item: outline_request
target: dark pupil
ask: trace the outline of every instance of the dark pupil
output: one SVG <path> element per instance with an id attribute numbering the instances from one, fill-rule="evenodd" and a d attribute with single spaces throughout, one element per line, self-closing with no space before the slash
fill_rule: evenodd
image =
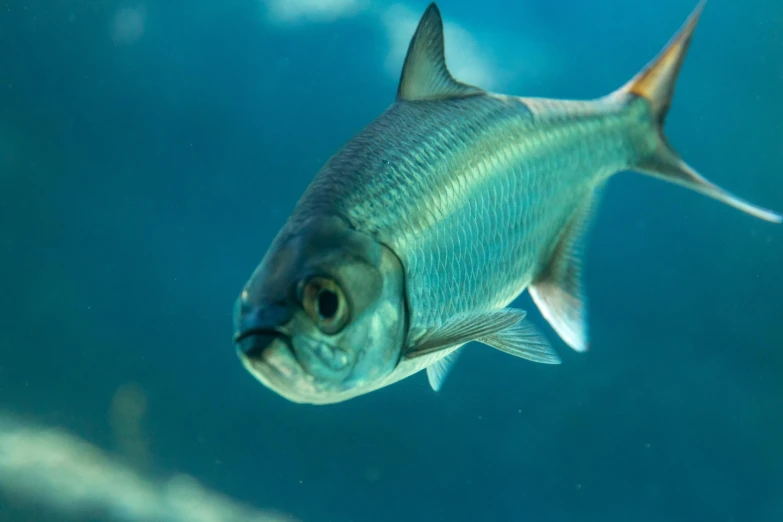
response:
<path id="1" fill-rule="evenodd" d="M 336 293 L 326 290 L 321 290 L 318 295 L 318 312 L 322 319 L 332 319 L 337 313 L 339 302 Z"/>

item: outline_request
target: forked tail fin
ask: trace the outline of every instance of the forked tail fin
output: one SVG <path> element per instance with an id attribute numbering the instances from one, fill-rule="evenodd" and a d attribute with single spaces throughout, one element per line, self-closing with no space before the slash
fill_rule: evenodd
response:
<path id="1" fill-rule="evenodd" d="M 693 33 L 706 2 L 701 0 L 683 26 L 654 60 L 619 90 L 617 94 L 639 96 L 648 102 L 652 118 L 652 124 L 658 141 L 652 153 L 644 155 L 633 168 L 646 174 L 679 184 L 718 200 L 756 217 L 767 221 L 779 223 L 783 218 L 780 214 L 757 206 L 730 193 L 707 180 L 686 164 L 669 144 L 663 131 L 665 119 L 671 104 L 677 78 L 692 38 Z"/>

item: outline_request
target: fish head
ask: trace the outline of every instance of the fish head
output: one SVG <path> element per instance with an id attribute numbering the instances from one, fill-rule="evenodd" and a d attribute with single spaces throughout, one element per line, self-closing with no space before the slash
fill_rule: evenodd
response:
<path id="1" fill-rule="evenodd" d="M 241 292 L 234 310 L 235 346 L 240 359 L 249 372 L 270 389 L 293 402 L 319 404 L 339 402 L 369 391 L 393 371 L 400 359 L 405 338 L 406 318 L 403 269 L 398 257 L 387 247 L 370 236 L 351 229 L 341 218 L 327 217 L 311 220 L 291 231 L 283 228 Z"/>

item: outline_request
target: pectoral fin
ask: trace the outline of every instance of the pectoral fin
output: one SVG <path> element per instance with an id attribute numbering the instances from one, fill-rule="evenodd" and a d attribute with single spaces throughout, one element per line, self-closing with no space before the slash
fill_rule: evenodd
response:
<path id="1" fill-rule="evenodd" d="M 526 312 L 518 309 L 507 308 L 498 310 L 459 313 L 442 324 L 428 328 L 413 344 L 406 352 L 406 357 L 410 359 L 436 352 L 488 336 L 515 325 L 526 317 Z"/>
<path id="2" fill-rule="evenodd" d="M 477 341 L 510 354 L 533 361 L 553 364 L 561 362 L 546 340 L 530 325 L 522 322 L 527 313 L 523 310 L 508 308 L 498 310 L 478 312 L 470 312 L 459 314 L 437 327 L 429 328 L 407 351 L 404 357 L 411 359 L 470 342 Z M 429 375 L 431 386 L 433 382 L 433 374 L 441 374 L 444 368 L 435 368 Z M 442 383 L 442 377 L 438 382 Z"/>
<path id="3" fill-rule="evenodd" d="M 512 355 L 538 363 L 549 364 L 560 364 L 562 361 L 545 337 L 531 324 L 523 321 L 514 326 L 478 340 L 480 342 Z"/>

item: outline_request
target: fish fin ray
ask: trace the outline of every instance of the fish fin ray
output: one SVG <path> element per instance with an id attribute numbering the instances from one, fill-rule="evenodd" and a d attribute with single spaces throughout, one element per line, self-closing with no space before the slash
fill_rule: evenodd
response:
<path id="1" fill-rule="evenodd" d="M 588 350 L 587 300 L 583 291 L 582 276 L 582 259 L 585 240 L 594 210 L 600 197 L 602 186 L 595 188 L 576 210 L 559 240 L 548 265 L 529 288 L 530 295 L 544 317 L 561 338 L 573 349 L 579 352 Z"/>
<path id="2" fill-rule="evenodd" d="M 460 313 L 447 320 L 443 324 L 429 328 L 406 350 L 405 357 L 409 359 L 432 353 L 491 335 L 519 323 L 527 315 L 524 310 L 509 308 L 486 311 Z"/>
<path id="3" fill-rule="evenodd" d="M 655 134 L 653 138 L 655 144 L 652 153 L 646 151 L 632 166 L 633 170 L 680 185 L 717 200 L 755 217 L 769 222 L 780 223 L 783 219 L 781 214 L 755 205 L 725 190 L 706 179 L 681 159 L 679 155 L 668 142 L 663 130 L 666 117 L 670 109 L 678 76 L 692 39 L 693 33 L 705 5 L 706 1 L 701 0 L 682 27 L 661 52 L 641 71 L 614 94 L 627 98 L 633 96 L 644 99 L 649 105 L 652 117 L 651 126 Z"/>
<path id="4" fill-rule="evenodd" d="M 514 326 L 476 340 L 482 343 L 511 355 L 529 360 L 533 362 L 547 364 L 560 364 L 562 361 L 549 342 L 532 324 L 527 321 L 523 321 Z"/>
<path id="5" fill-rule="evenodd" d="M 761 207 L 733 194 L 708 180 L 681 159 L 679 155 L 669 146 L 664 142 L 654 155 L 638 163 L 635 169 L 643 173 L 690 189 L 721 202 L 752 216 L 762 220 L 774 223 L 782 223 L 783 215 L 772 210 Z"/>
<path id="6" fill-rule="evenodd" d="M 649 102 L 656 121 L 662 126 L 671 105 L 678 76 L 692 39 L 693 34 L 707 0 L 701 0 L 677 33 L 670 40 L 661 52 L 618 91 L 623 93 L 632 94 L 645 99 Z"/>
<path id="7" fill-rule="evenodd" d="M 462 348 L 458 348 L 458 349 L 436 361 L 426 368 L 428 380 L 431 387 L 435 392 L 440 391 L 448 375 L 462 350 Z"/>
<path id="8" fill-rule="evenodd" d="M 459 82 L 453 78 L 446 65 L 442 18 L 437 5 L 433 2 L 428 6 L 419 23 L 415 33 L 410 42 L 399 83 L 397 96 L 397 100 L 430 100 L 469 96 L 484 93 L 482 89 Z"/>

